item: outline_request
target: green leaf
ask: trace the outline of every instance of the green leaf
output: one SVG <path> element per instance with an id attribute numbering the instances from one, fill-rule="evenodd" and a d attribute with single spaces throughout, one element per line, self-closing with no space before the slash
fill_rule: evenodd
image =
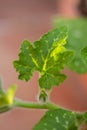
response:
<path id="1" fill-rule="evenodd" d="M 40 123 L 35 124 L 37 125 L 32 129 L 35 130 L 77 130 L 77 128 L 75 122 L 76 121 L 75 114 L 69 111 L 61 109 L 56 109 L 54 110 L 50 110 L 47 112 L 45 114 L 39 122 Z"/>
<path id="2" fill-rule="evenodd" d="M 27 82 L 30 79 L 33 74 L 34 71 L 39 71 L 40 75 L 39 82 L 40 88 L 51 89 L 53 85 L 58 85 L 63 82 L 66 78 L 67 77 L 63 74 L 61 74 L 61 70 L 63 70 L 65 65 L 73 58 L 70 57 L 73 57 L 73 52 L 72 52 L 68 50 L 64 47 L 66 43 L 67 35 L 67 28 L 64 26 L 53 30 L 49 32 L 43 36 L 42 36 L 40 40 L 37 41 L 32 44 L 31 45 L 28 41 L 24 41 L 22 45 L 21 44 L 21 49 L 19 55 L 19 60 L 15 61 L 14 62 L 14 67 L 15 67 L 17 72 L 19 72 L 19 79 L 25 79 Z"/>
<path id="3" fill-rule="evenodd" d="M 49 57 L 49 61 L 48 59 L 47 64 L 46 70 L 43 74 L 39 80 L 39 85 L 40 83 L 41 88 L 45 88 L 49 89 L 52 87 L 50 86 L 58 85 L 63 82 L 66 78 L 66 76 L 65 75 L 60 73 L 60 69 L 61 71 L 63 69 L 65 64 L 67 64 L 67 61 L 70 61 L 71 56 L 72 58 L 73 53 L 69 51 L 67 51 L 62 53 L 61 53 L 56 56 L 56 60 Z M 51 60 L 51 64 L 50 62 Z"/>
<path id="4" fill-rule="evenodd" d="M 63 82 L 66 78 L 66 76 L 62 74 L 58 74 L 58 76 L 55 76 L 49 73 L 46 73 L 42 76 L 41 77 L 39 80 L 39 83 L 41 87 L 41 88 L 50 89 L 51 89 L 52 86 L 57 85 L 58 85 Z"/>
<path id="5" fill-rule="evenodd" d="M 81 54 L 81 55 L 83 59 L 87 66 L 87 45 L 86 47 L 82 49 Z"/>
<path id="6" fill-rule="evenodd" d="M 32 46 L 28 41 L 24 41 L 21 46 L 20 50 L 21 52 L 19 54 L 19 60 L 15 61 L 14 62 L 14 67 L 17 69 L 15 70 L 19 72 L 19 79 L 25 79 L 27 81 L 30 79 L 33 73 L 36 69 L 36 65 L 33 60 L 31 55 L 30 51 L 32 47 Z"/>
<path id="7" fill-rule="evenodd" d="M 86 111 L 83 115 L 86 126 L 87 124 L 87 113 Z"/>
<path id="8" fill-rule="evenodd" d="M 73 19 L 69 19 L 57 18 L 59 19 L 55 19 L 54 23 L 55 27 L 63 26 L 64 25 L 68 26 L 69 30 L 69 33 L 67 41 L 66 48 L 74 51 L 75 53 L 74 57 L 71 63 L 72 64 L 68 64 L 68 67 L 72 70 L 79 73 L 86 73 L 87 71 L 87 65 L 84 61 L 82 56 L 81 58 L 81 51 L 86 45 L 87 47 L 87 19 L 83 18 Z"/>

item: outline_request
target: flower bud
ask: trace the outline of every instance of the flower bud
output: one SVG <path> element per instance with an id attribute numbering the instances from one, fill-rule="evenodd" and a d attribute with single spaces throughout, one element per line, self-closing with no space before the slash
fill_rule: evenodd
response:
<path id="1" fill-rule="evenodd" d="M 44 102 L 44 103 L 48 101 L 48 96 L 47 92 L 43 89 L 41 89 L 39 96 L 39 101 Z"/>

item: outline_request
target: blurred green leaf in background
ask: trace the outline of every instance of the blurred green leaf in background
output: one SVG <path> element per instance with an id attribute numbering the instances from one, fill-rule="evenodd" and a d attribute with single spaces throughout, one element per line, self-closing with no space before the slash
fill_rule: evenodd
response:
<path id="1" fill-rule="evenodd" d="M 86 63 L 84 59 L 83 61 L 83 57 L 81 57 L 81 51 L 86 45 L 87 47 L 87 19 L 85 18 L 68 19 L 66 19 L 68 18 L 55 18 L 54 21 L 54 27 L 57 27 L 65 25 L 68 27 L 69 32 L 67 41 L 66 48 L 67 48 L 74 51 L 75 55 L 74 54 L 74 58 L 71 63 L 72 64 L 68 64 L 68 67 L 72 70 L 79 73 L 86 73 L 87 71 L 87 61 Z"/>

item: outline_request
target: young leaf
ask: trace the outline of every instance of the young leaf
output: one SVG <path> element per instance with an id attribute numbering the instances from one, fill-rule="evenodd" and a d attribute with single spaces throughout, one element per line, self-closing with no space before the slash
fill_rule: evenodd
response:
<path id="1" fill-rule="evenodd" d="M 42 36 L 40 40 L 33 43 L 33 45 L 31 45 L 28 41 L 24 41 L 22 45 L 21 44 L 21 49 L 19 55 L 19 60 L 15 61 L 14 62 L 14 66 L 19 73 L 19 79 L 25 79 L 27 82 L 30 79 L 34 71 L 39 71 L 40 75 L 39 83 L 40 87 L 40 88 L 51 89 L 52 86 L 57 85 L 58 85 L 65 80 L 66 76 L 63 74 L 61 74 L 61 71 L 67 63 L 71 58 L 73 55 L 74 54 L 70 51 L 65 49 L 64 45 L 66 44 L 67 34 L 67 28 L 64 26 L 53 30 L 49 32 L 43 36 Z"/>
<path id="2" fill-rule="evenodd" d="M 13 108 L 14 96 L 16 88 L 16 85 L 11 85 L 11 86 L 6 93 L 3 89 L 1 89 L 0 94 L 0 113 L 6 112 Z"/>
<path id="3" fill-rule="evenodd" d="M 69 30 L 69 33 L 67 41 L 66 48 L 67 48 L 74 51 L 75 53 L 74 57 L 71 63 L 72 64 L 68 64 L 68 67 L 72 70 L 79 73 L 86 73 L 87 71 L 87 64 L 86 64 L 81 56 L 81 52 L 82 48 L 85 48 L 83 47 L 87 46 L 87 19 L 83 18 L 73 19 L 61 19 L 57 18 L 59 19 L 55 19 L 54 24 L 56 27 L 59 26 L 57 27 L 65 25 L 68 26 Z"/>
<path id="4" fill-rule="evenodd" d="M 56 109 L 54 110 L 50 110 L 47 112 L 46 113 L 39 122 L 40 123 L 37 123 L 35 127 L 34 126 L 33 130 L 77 130 L 77 127 L 75 123 L 76 119 L 75 114 L 69 111 L 61 109 Z"/>

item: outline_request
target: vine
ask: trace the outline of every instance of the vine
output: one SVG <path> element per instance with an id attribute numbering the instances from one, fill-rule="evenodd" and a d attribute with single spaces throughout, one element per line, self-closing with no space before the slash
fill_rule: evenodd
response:
<path id="1" fill-rule="evenodd" d="M 19 58 L 13 62 L 14 67 L 18 73 L 18 79 L 23 80 L 29 81 L 33 75 L 36 70 L 39 74 L 38 85 L 40 91 L 37 103 L 31 102 L 21 101 L 23 100 L 15 98 L 16 85 L 13 85 L 5 92 L 2 87 L 1 80 L 0 83 L 0 113 L 3 113 L 12 109 L 16 107 L 30 108 L 35 109 L 46 109 L 48 110 L 42 118 L 32 129 L 33 130 L 79 130 L 80 126 L 83 122 L 87 123 L 87 112 L 81 113 L 70 110 L 67 110 L 53 103 L 49 100 L 50 96 L 49 92 L 52 91 L 53 87 L 55 86 L 59 86 L 67 77 L 63 72 L 64 68 L 66 67 L 74 71 L 82 74 L 87 72 L 87 42 L 86 33 L 87 29 L 85 26 L 87 23 L 82 19 L 80 24 L 82 25 L 80 26 L 78 25 L 78 21 L 79 20 L 73 21 L 72 19 L 72 22 L 68 20 L 68 25 L 70 25 L 67 30 L 67 25 L 63 25 L 67 22 L 66 21 L 65 19 L 64 24 L 60 21 L 57 20 L 56 24 L 55 22 L 55 26 L 60 26 L 57 28 L 52 30 L 45 34 L 37 41 L 31 44 L 29 41 L 25 40 L 21 45 L 19 54 Z M 77 27 L 77 24 L 79 28 L 79 29 L 75 30 L 75 27 Z M 76 40 L 76 44 L 73 44 L 75 41 Z M 73 27 L 74 25 L 74 29 L 73 31 Z M 77 42 L 80 41 L 80 43 Z M 81 33 L 82 30 L 82 35 Z"/>

